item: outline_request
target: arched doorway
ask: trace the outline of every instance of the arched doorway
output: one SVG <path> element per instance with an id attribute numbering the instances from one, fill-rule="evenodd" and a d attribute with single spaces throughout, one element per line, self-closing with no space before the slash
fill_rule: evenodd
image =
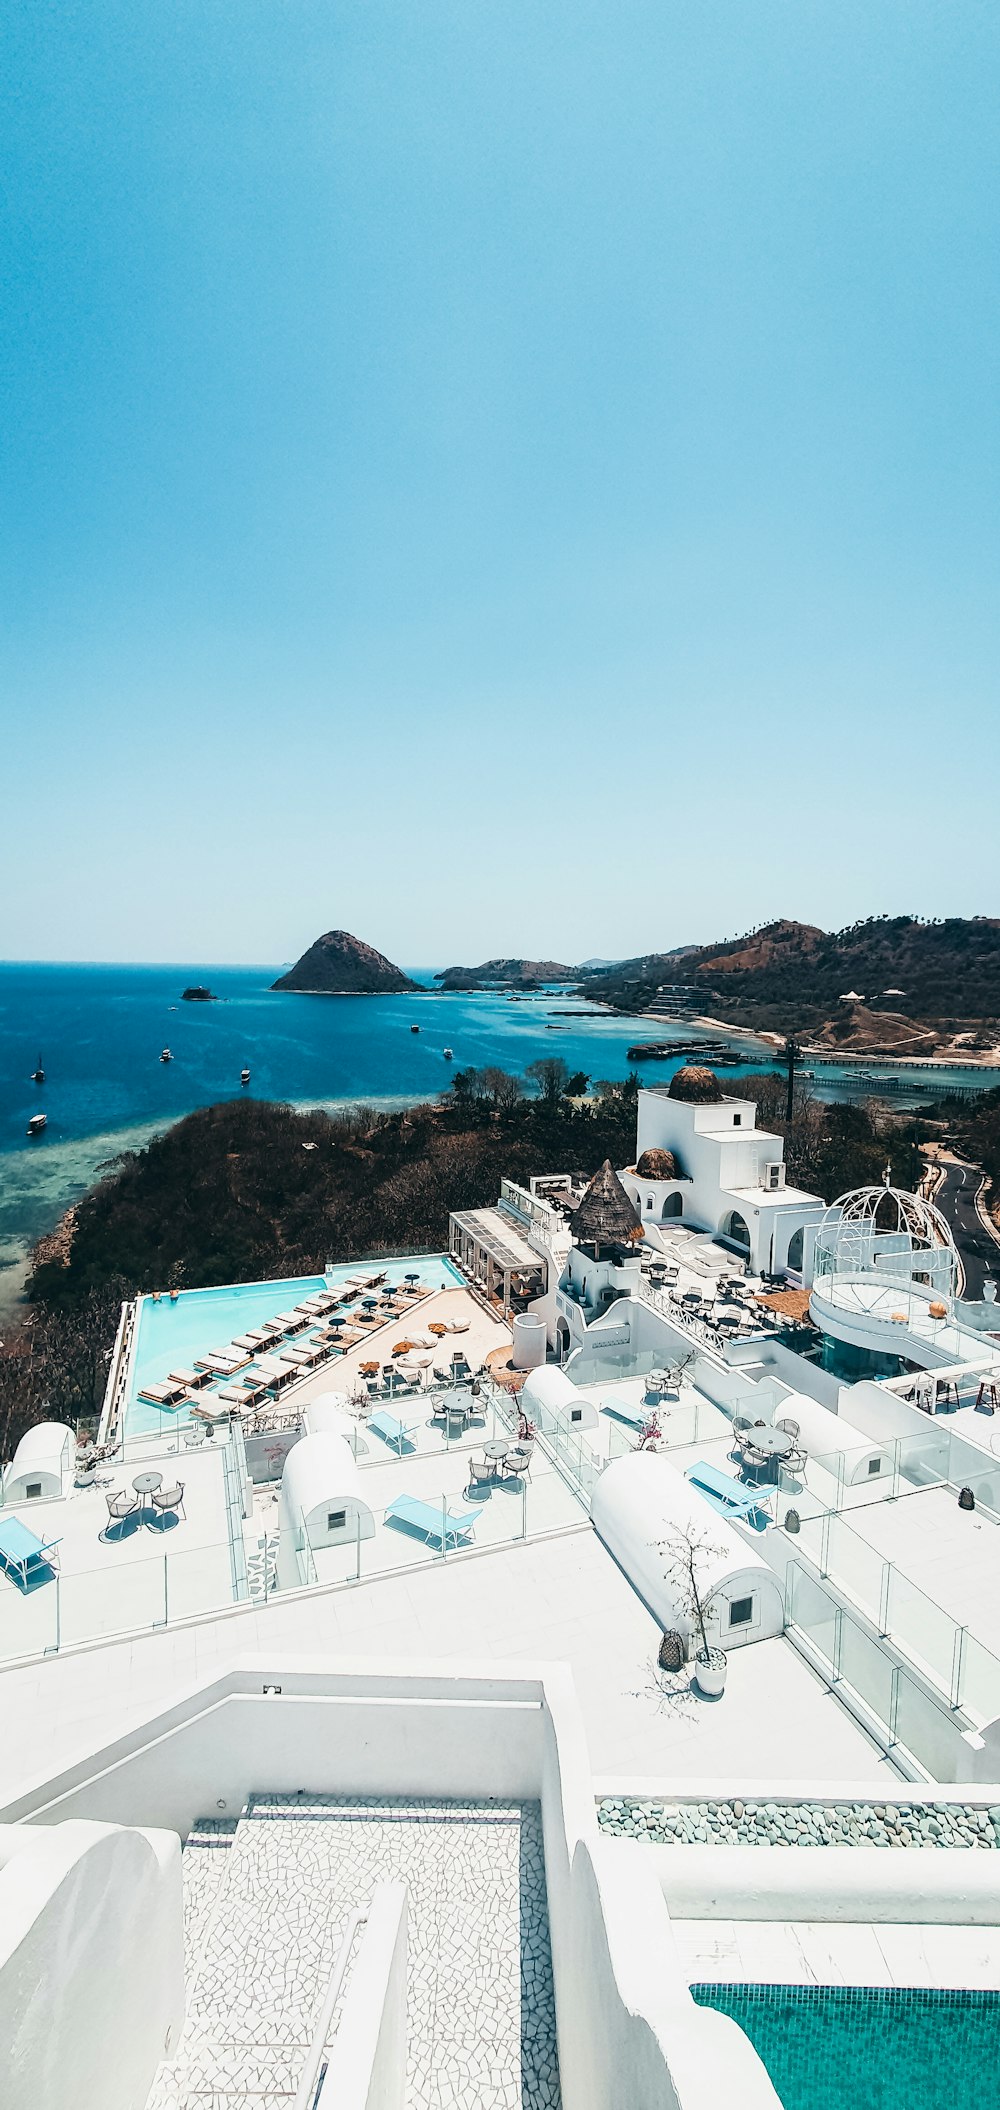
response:
<path id="1" fill-rule="evenodd" d="M 739 1211 L 733 1209 L 724 1220 L 720 1228 L 721 1235 L 745 1254 L 750 1255 L 751 1243 L 749 1228 Z"/>
<path id="2" fill-rule="evenodd" d="M 661 1220 L 666 1220 L 672 1218 L 678 1218 L 682 1216 L 682 1197 L 678 1192 L 664 1198 L 661 1211 Z"/>
<path id="3" fill-rule="evenodd" d="M 557 1350 L 560 1363 L 564 1362 L 570 1350 L 571 1342 L 570 1330 L 565 1320 L 560 1317 L 557 1322 L 556 1332 L 557 1340 Z"/>
<path id="4" fill-rule="evenodd" d="M 793 1234 L 789 1242 L 786 1258 L 786 1265 L 791 1269 L 797 1272 L 801 1271 L 803 1259 L 804 1243 L 804 1229 L 800 1226 Z"/>

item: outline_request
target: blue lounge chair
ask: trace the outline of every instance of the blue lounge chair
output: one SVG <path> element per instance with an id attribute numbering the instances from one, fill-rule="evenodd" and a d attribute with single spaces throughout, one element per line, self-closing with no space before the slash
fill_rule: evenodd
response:
<path id="1" fill-rule="evenodd" d="M 55 1574 L 58 1564 L 52 1558 L 55 1548 L 62 1542 L 58 1539 L 46 1542 L 38 1538 L 36 1534 L 15 1517 L 0 1521 L 0 1558 L 6 1569 L 16 1576 L 22 1588 L 27 1590 L 30 1573 L 38 1576 L 41 1569 L 47 1567 Z"/>
<path id="2" fill-rule="evenodd" d="M 750 1521 L 759 1514 L 766 1522 L 771 1520 L 763 1505 L 760 1491 L 746 1486 L 734 1477 L 709 1464 L 699 1463 L 687 1468 L 685 1476 L 719 1514 L 730 1519 Z"/>
<path id="3" fill-rule="evenodd" d="M 387 1505 L 385 1512 L 385 1520 L 419 1532 L 429 1541 L 434 1541 L 443 1546 L 469 1538 L 478 1519 L 478 1511 L 467 1511 L 454 1514 L 446 1513 L 441 1506 L 426 1502 L 412 1496 L 402 1495 Z"/>
<path id="4" fill-rule="evenodd" d="M 389 1445 L 402 1455 L 404 1445 L 410 1438 L 418 1424 L 406 1425 L 383 1409 L 369 1417 L 366 1426 Z"/>

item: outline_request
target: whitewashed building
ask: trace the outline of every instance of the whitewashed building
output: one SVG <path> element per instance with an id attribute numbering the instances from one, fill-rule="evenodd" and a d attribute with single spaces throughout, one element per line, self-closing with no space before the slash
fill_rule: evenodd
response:
<path id="1" fill-rule="evenodd" d="M 710 1232 L 747 1257 L 755 1272 L 801 1272 L 808 1264 L 809 1231 L 825 1214 L 822 1198 L 787 1185 L 783 1137 L 757 1127 L 755 1102 L 725 1096 L 712 1070 L 691 1066 L 678 1072 L 667 1086 L 652 1086 L 639 1092 L 635 1165 L 621 1169 L 622 1182 L 639 1213 L 647 1240 L 659 1244 L 658 1227 L 679 1219 L 693 1228 Z"/>

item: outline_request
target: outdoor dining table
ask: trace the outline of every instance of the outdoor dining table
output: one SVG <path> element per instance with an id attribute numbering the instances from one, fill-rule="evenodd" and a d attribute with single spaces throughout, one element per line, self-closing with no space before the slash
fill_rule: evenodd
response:
<path id="1" fill-rule="evenodd" d="M 484 1446 L 484 1454 L 486 1458 L 495 1463 L 502 1463 L 510 1448 L 510 1439 L 497 1439 L 487 1442 Z"/>
<path id="2" fill-rule="evenodd" d="M 162 1473 L 155 1471 L 141 1473 L 134 1478 L 132 1484 L 134 1492 L 141 1496 L 153 1493 L 162 1486 Z"/>
<path id="3" fill-rule="evenodd" d="M 769 1424 L 755 1424 L 740 1433 L 744 1444 L 763 1458 L 768 1476 L 776 1479 L 781 1459 L 789 1455 L 794 1448 L 794 1439 L 790 1432 Z M 753 1468 L 755 1461 L 751 1458 L 745 1461 Z"/>

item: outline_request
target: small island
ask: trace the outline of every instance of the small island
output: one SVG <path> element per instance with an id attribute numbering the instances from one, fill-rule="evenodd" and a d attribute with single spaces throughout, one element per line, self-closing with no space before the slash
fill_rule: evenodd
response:
<path id="1" fill-rule="evenodd" d="M 219 1000 L 209 988 L 201 985 L 195 985 L 185 989 L 182 993 L 182 1000 L 192 1002 L 210 1002 Z"/>
<path id="2" fill-rule="evenodd" d="M 376 949 L 344 931 L 335 930 L 326 933 L 315 941 L 288 972 L 271 985 L 273 990 L 308 994 L 339 995 L 388 994 L 417 991 L 418 985 Z"/>
<path id="3" fill-rule="evenodd" d="M 485 989 L 506 988 L 534 992 L 550 983 L 572 982 L 581 970 L 549 960 L 538 961 L 515 958 L 494 958 L 475 967 L 451 966 L 433 977 L 443 992 L 471 992 Z"/>

